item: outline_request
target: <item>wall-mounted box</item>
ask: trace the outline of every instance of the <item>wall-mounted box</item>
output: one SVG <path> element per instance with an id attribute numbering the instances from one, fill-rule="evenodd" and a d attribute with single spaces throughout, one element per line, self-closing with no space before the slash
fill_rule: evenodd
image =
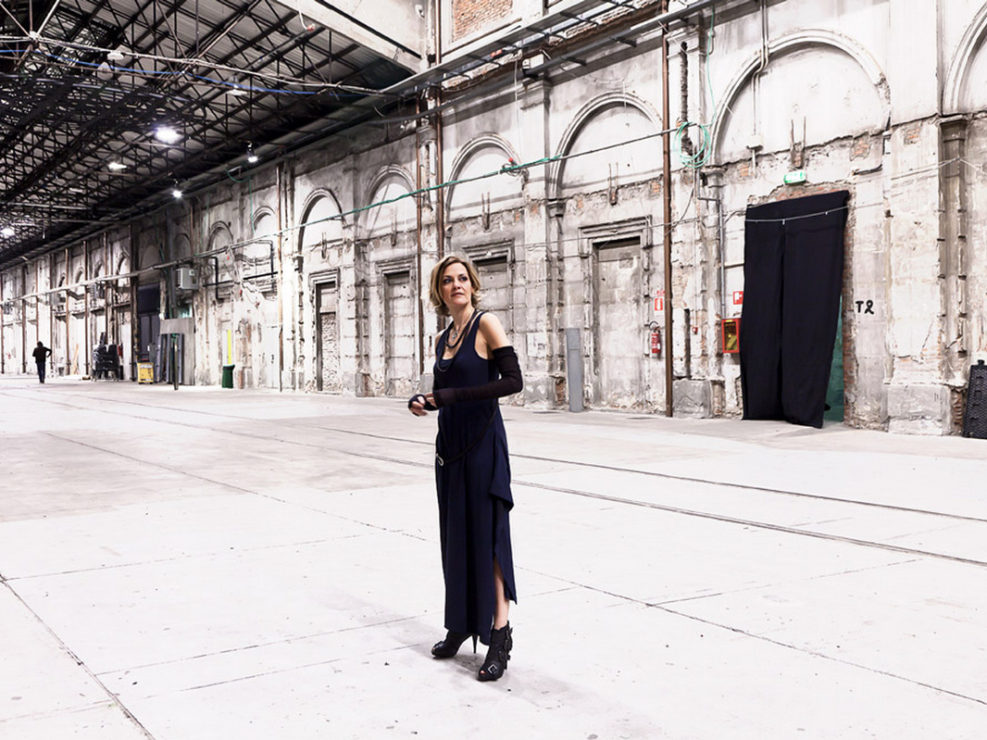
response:
<path id="1" fill-rule="evenodd" d="M 198 290 L 197 272 L 195 268 L 187 267 L 179 267 L 176 271 L 176 287 L 181 290 Z"/>
<path id="2" fill-rule="evenodd" d="M 721 319 L 721 345 L 723 354 L 732 354 L 739 353 L 740 318 Z"/>

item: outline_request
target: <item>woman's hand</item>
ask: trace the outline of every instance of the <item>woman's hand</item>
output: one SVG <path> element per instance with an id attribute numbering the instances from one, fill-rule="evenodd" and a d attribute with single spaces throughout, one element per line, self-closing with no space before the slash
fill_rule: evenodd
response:
<path id="1" fill-rule="evenodd" d="M 430 392 L 429 394 L 417 394 L 410 399 L 408 405 L 409 410 L 416 416 L 426 416 L 429 408 L 435 409 L 433 396 Z"/>

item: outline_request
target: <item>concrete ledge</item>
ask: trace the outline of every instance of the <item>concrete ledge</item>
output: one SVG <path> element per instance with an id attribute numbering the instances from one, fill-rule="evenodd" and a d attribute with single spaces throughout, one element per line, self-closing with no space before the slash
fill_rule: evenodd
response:
<path id="1" fill-rule="evenodd" d="M 950 433 L 950 393 L 947 387 L 940 385 L 893 385 L 889 385 L 887 398 L 889 422 L 888 432 L 899 434 L 945 435 Z"/>
<path id="2" fill-rule="evenodd" d="M 710 381 L 706 380 L 693 380 L 684 379 L 673 381 L 673 406 L 675 415 L 693 418 L 709 418 L 712 414 L 712 391 Z"/>
<path id="3" fill-rule="evenodd" d="M 524 403 L 525 406 L 555 408 L 559 406 L 556 390 L 556 384 L 554 378 L 541 376 L 536 378 L 525 378 L 525 385 L 523 393 Z"/>

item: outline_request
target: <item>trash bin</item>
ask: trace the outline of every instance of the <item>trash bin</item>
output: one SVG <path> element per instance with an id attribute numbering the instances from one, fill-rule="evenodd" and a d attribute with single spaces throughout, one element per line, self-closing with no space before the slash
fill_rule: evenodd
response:
<path id="1" fill-rule="evenodd" d="M 138 379 L 138 384 L 154 384 L 154 367 L 152 362 L 137 362 Z"/>
<path id="2" fill-rule="evenodd" d="M 233 371 L 236 365 L 224 365 L 222 371 L 222 380 L 221 387 L 226 388 L 233 388 Z"/>

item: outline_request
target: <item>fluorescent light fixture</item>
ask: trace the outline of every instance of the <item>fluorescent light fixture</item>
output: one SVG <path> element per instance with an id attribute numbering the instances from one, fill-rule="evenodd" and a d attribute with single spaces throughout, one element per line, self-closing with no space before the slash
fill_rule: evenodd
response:
<path id="1" fill-rule="evenodd" d="M 155 129 L 154 134 L 155 138 L 164 143 L 169 144 L 173 144 L 180 140 L 181 136 L 175 129 L 168 126 L 160 126 Z"/>
<path id="2" fill-rule="evenodd" d="M 130 55 L 129 49 L 121 44 L 120 46 L 108 52 L 106 58 L 109 61 L 116 63 L 125 61 Z"/>
<path id="3" fill-rule="evenodd" d="M 3 228 L 0 232 L 0 236 L 7 238 L 14 236 L 15 232 L 13 228 L 8 226 Z"/>
<path id="4" fill-rule="evenodd" d="M 124 163 L 117 161 L 113 161 L 108 164 L 108 168 L 113 171 L 119 171 L 124 169 L 127 167 Z"/>

